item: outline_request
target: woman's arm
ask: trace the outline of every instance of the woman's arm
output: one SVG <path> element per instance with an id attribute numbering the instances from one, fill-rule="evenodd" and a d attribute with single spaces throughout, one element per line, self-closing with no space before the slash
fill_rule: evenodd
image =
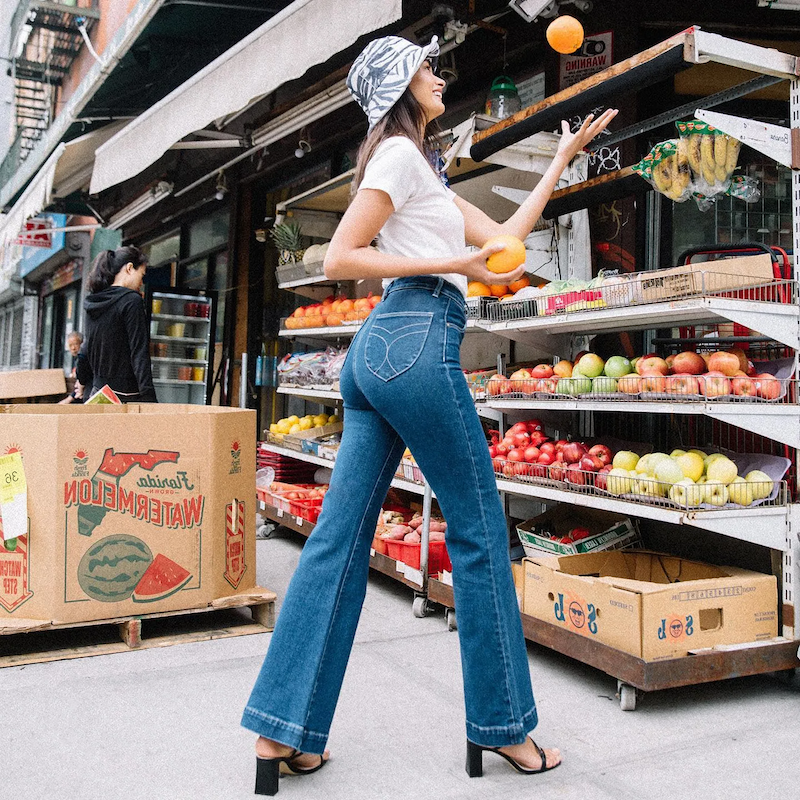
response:
<path id="1" fill-rule="evenodd" d="M 588 116 L 579 130 L 571 134 L 567 121 L 562 121 L 562 133 L 556 154 L 544 174 L 531 193 L 512 216 L 505 223 L 497 223 L 482 211 L 464 199 L 456 198 L 455 202 L 464 216 L 467 242 L 481 248 L 489 238 L 502 234 L 509 234 L 523 240 L 530 233 L 540 217 L 562 173 L 574 156 L 604 129 L 617 114 L 617 109 L 608 109 L 595 120 L 592 114 Z"/>
<path id="2" fill-rule="evenodd" d="M 381 253 L 369 246 L 394 211 L 394 207 L 388 193 L 377 189 L 360 189 L 337 228 L 331 241 L 324 262 L 325 277 L 334 280 L 344 280 L 395 277 L 444 273 L 462 273 L 470 280 L 492 283 L 497 282 L 497 276 L 486 269 L 486 260 L 491 253 L 499 251 L 503 247 L 496 247 L 475 253 L 467 253 L 457 258 L 412 258 Z M 524 271 L 522 267 L 504 275 L 504 280 L 511 281 L 519 279 Z"/>

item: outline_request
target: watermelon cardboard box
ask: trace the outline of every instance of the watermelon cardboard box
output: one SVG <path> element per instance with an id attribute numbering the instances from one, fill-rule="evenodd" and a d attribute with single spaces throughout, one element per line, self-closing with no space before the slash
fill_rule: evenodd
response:
<path id="1" fill-rule="evenodd" d="M 3 498 L 0 543 L 0 627 L 26 619 L 70 623 L 202 607 L 221 597 L 248 591 L 255 586 L 255 412 L 208 406 L 130 404 L 122 406 L 7 406 L 0 409 L 0 463 L 8 453 L 22 468 L 26 495 L 20 514 Z"/>

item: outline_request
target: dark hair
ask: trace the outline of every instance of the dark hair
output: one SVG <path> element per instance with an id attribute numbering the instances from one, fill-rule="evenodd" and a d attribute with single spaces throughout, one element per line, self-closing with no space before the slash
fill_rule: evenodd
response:
<path id="1" fill-rule="evenodd" d="M 351 196 L 355 195 L 363 178 L 366 166 L 381 143 L 390 136 L 403 135 L 410 139 L 418 148 L 431 164 L 431 168 L 436 172 L 430 157 L 440 146 L 440 127 L 434 120 L 426 124 L 425 111 L 408 88 L 381 120 L 377 122 L 360 146 L 357 156 L 356 166 L 351 186 Z"/>
<path id="2" fill-rule="evenodd" d="M 147 258 L 139 248 L 129 245 L 113 250 L 107 250 L 102 252 L 96 257 L 89 274 L 88 281 L 89 292 L 94 293 L 107 288 L 112 285 L 118 273 L 126 264 L 132 263 L 136 269 L 147 262 Z"/>

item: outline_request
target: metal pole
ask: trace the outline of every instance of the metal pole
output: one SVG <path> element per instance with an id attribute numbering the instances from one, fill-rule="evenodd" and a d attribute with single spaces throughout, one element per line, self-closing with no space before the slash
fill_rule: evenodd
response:
<path id="1" fill-rule="evenodd" d="M 239 408 L 247 408 L 247 377 L 248 373 L 247 362 L 248 357 L 246 352 L 243 352 L 241 358 L 240 388 L 239 399 Z"/>
<path id="2" fill-rule="evenodd" d="M 420 568 L 422 575 L 423 590 L 427 595 L 428 577 L 430 521 L 432 505 L 432 490 L 430 485 L 425 479 L 423 498 L 423 517 L 420 554 Z"/>

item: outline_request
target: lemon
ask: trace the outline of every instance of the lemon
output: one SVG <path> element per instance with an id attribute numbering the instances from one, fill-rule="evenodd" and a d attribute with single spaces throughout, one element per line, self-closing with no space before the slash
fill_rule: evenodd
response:
<path id="1" fill-rule="evenodd" d="M 337 414 L 333 414 L 328 417 L 328 424 L 334 424 L 339 422 L 339 417 Z"/>
<path id="2" fill-rule="evenodd" d="M 299 423 L 294 423 L 289 429 L 288 433 L 290 434 L 294 434 L 302 430 Z"/>
<path id="3" fill-rule="evenodd" d="M 313 417 L 314 426 L 317 427 L 326 425 L 328 422 L 328 415 L 324 414 L 320 414 Z"/>
<path id="4" fill-rule="evenodd" d="M 269 427 L 269 431 L 272 433 L 279 433 L 278 427 L 277 423 L 271 423 Z"/>
<path id="5" fill-rule="evenodd" d="M 309 430 L 314 427 L 314 420 L 302 418 L 299 423 L 299 430 Z"/>
<path id="6" fill-rule="evenodd" d="M 299 423 L 299 417 L 295 415 L 292 415 L 286 419 L 291 425 Z"/>
<path id="7" fill-rule="evenodd" d="M 276 425 L 276 431 L 281 434 L 287 434 L 290 432 L 291 424 L 286 420 L 284 419 L 279 421 Z"/>

